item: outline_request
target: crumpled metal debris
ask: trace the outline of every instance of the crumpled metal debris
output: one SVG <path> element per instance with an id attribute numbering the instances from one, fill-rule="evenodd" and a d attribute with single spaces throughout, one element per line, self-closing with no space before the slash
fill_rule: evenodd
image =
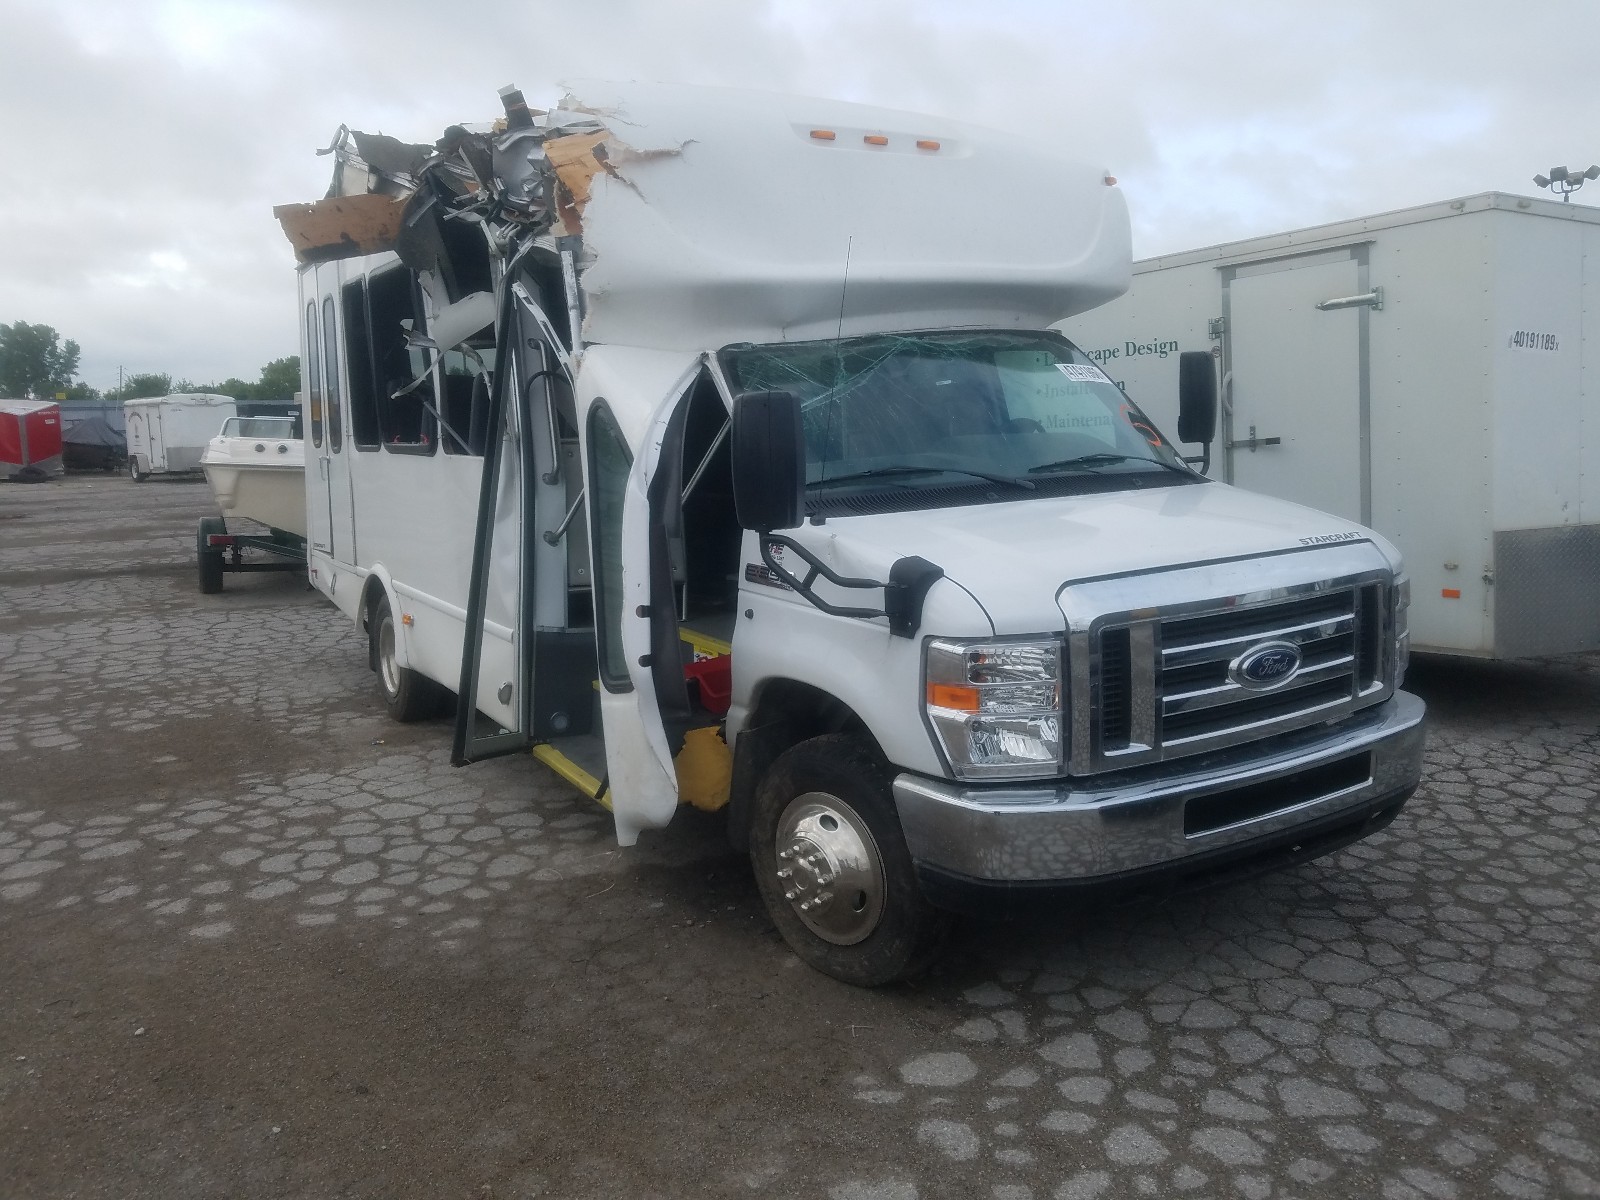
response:
<path id="1" fill-rule="evenodd" d="M 335 155 L 335 172 L 327 197 L 372 194 L 406 196 L 415 188 L 417 173 L 434 151 L 430 146 L 404 143 L 387 135 L 362 133 L 341 125 L 328 147 L 318 151 L 319 155 Z"/>
<path id="2" fill-rule="evenodd" d="M 578 235 L 594 176 L 603 172 L 620 179 L 615 163 L 629 151 L 606 126 L 601 113 L 587 111 L 570 95 L 551 111 L 530 110 L 520 92 L 510 86 L 499 93 L 506 114 L 489 128 L 452 125 L 432 148 L 340 127 L 324 153 L 336 159 L 328 196 L 316 203 L 278 206 L 273 210 L 301 262 L 317 262 L 393 250 L 413 269 L 448 274 L 452 221 L 483 225 L 497 241 L 520 229 L 533 234 Z"/>

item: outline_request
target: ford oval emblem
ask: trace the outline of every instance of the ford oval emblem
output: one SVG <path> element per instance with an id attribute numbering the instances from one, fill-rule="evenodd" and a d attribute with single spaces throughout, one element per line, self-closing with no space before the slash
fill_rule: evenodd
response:
<path id="1" fill-rule="evenodd" d="M 1284 641 L 1269 641 L 1253 646 L 1234 660 L 1229 666 L 1228 677 L 1238 686 L 1255 691 L 1266 691 L 1280 687 L 1294 678 L 1302 663 L 1302 655 L 1298 645 Z"/>

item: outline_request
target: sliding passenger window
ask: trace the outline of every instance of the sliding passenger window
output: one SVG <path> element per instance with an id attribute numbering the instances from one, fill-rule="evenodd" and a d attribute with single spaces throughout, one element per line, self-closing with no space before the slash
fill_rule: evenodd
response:
<path id="1" fill-rule="evenodd" d="M 316 305 L 313 301 L 307 304 L 305 339 L 306 352 L 305 375 L 305 386 L 314 446 L 321 447 L 323 439 L 323 406 L 316 310 Z"/>
<path id="2" fill-rule="evenodd" d="M 342 445 L 342 414 L 339 385 L 339 360 L 336 331 L 336 320 L 334 300 L 331 295 L 324 299 L 323 318 L 325 387 L 329 446 L 333 452 L 340 452 Z"/>
<path id="3" fill-rule="evenodd" d="M 627 692 L 632 688 L 619 630 L 623 610 L 622 571 L 622 528 L 625 487 L 631 468 L 631 454 L 617 425 L 604 404 L 597 401 L 589 415 L 589 505 L 592 518 L 592 558 L 599 674 L 603 684 L 610 692 Z"/>

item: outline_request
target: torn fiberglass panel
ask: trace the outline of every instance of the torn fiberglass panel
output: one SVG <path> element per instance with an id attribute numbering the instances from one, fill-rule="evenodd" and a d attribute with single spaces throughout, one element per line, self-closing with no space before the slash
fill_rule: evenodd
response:
<path id="1" fill-rule="evenodd" d="M 1011 483 L 1005 498 L 1074 475 L 1158 473 L 1176 482 L 1189 474 L 1155 427 L 1099 369 L 1057 334 L 996 331 L 954 331 L 729 348 L 720 357 L 734 391 L 784 390 L 800 399 L 806 441 L 808 482 L 813 498 L 840 484 L 907 490 L 973 483 Z"/>

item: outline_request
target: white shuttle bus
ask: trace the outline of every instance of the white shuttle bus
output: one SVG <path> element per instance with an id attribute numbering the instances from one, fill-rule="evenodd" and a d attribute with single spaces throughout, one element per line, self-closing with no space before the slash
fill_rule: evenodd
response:
<path id="1" fill-rule="evenodd" d="M 310 580 L 363 628 L 389 710 L 402 721 L 435 712 L 455 693 L 455 762 L 526 750 L 612 810 L 620 845 L 667 824 L 682 803 L 724 811 L 780 932 L 807 963 L 867 986 L 912 974 L 937 952 L 947 910 L 1101 888 L 1162 886 L 1302 861 L 1353 842 L 1390 822 L 1420 781 L 1423 704 L 1405 692 L 1407 580 L 1392 546 L 1351 521 L 1211 482 L 1051 324 L 1121 294 L 1131 271 L 1126 209 L 1112 179 L 1022 138 L 938 119 L 826 101 L 681 87 L 593 84 L 543 114 L 506 89 L 504 121 L 422 146 L 341 130 L 329 198 L 276 210 L 299 256 Z M 1204 445 L 1215 423 L 1215 375 L 1205 354 L 1186 367 L 1182 435 Z"/>

